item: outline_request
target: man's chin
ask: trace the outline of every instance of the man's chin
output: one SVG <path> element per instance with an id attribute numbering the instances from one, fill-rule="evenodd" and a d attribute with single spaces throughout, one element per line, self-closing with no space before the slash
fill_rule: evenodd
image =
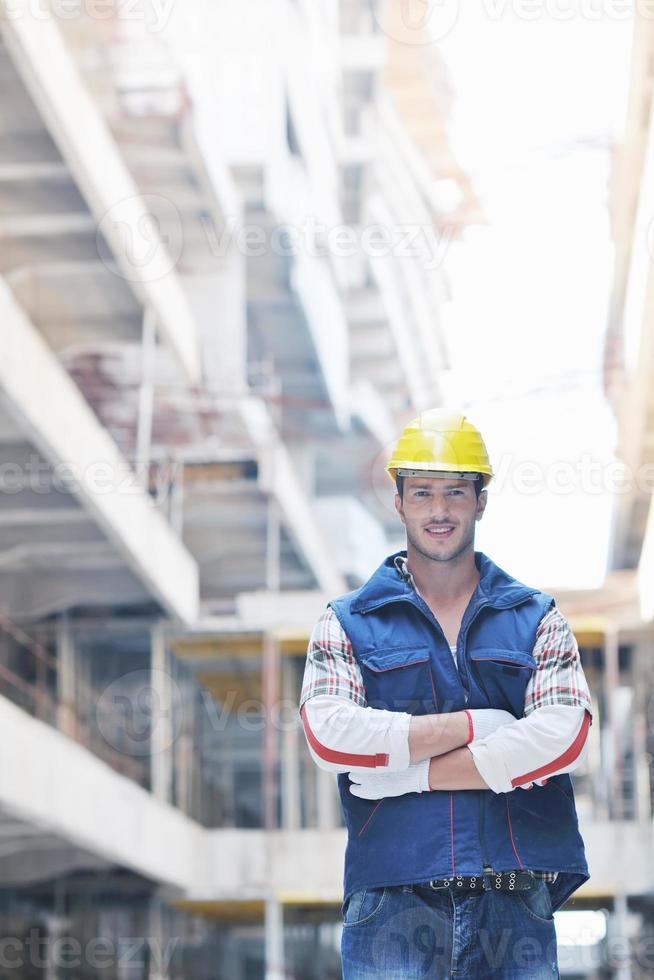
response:
<path id="1" fill-rule="evenodd" d="M 414 549 L 425 558 L 437 562 L 448 562 L 456 559 L 469 548 L 473 548 L 474 542 L 469 542 L 462 544 L 450 544 L 446 549 L 442 546 L 437 546 L 433 548 L 424 548 L 421 543 L 418 547 L 413 541 L 411 543 Z"/>

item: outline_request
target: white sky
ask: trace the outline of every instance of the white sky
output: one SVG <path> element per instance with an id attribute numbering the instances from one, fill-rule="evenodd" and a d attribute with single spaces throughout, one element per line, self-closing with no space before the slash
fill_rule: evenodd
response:
<path id="1" fill-rule="evenodd" d="M 575 462 L 583 456 L 605 464 L 611 460 L 615 437 L 614 421 L 601 389 L 601 364 L 612 258 L 607 206 L 611 143 L 620 135 L 628 74 L 632 23 L 607 16 L 594 21 L 580 14 L 566 21 L 546 12 L 566 7 L 545 3 L 539 19 L 527 20 L 508 12 L 520 6 L 496 3 L 489 9 L 508 11 L 493 18 L 484 1 L 460 7 L 456 24 L 438 43 L 446 59 L 456 96 L 450 135 L 456 154 L 473 180 L 490 224 L 468 230 L 463 244 L 451 248 L 446 261 L 454 296 L 446 316 L 453 371 L 444 380 L 448 403 L 462 406 L 483 432 L 495 467 L 536 460 L 543 469 L 556 460 Z M 488 511 L 479 530 L 478 545 L 511 573 L 538 586 L 580 587 L 596 585 L 604 578 L 610 525 L 610 492 L 590 492 L 577 475 L 565 494 L 542 487 L 532 494 L 518 489 L 510 471 L 491 491 Z M 543 470 L 551 482 L 558 472 Z"/>

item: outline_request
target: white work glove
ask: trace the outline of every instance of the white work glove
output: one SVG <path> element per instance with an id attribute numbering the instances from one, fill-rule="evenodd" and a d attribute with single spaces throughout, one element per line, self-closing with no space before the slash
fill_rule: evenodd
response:
<path id="1" fill-rule="evenodd" d="M 515 788 L 521 788 L 526 790 L 531 789 L 534 785 L 543 786 L 548 782 L 548 778 L 542 779 L 537 779 L 532 782 L 521 784 Z"/>
<path id="2" fill-rule="evenodd" d="M 350 773 L 350 793 L 363 799 L 374 800 L 402 795 L 413 792 L 418 793 L 430 791 L 429 778 L 430 759 L 425 759 L 399 772 L 390 772 L 380 773 L 373 771 L 369 773 Z"/>
<path id="3" fill-rule="evenodd" d="M 501 709 L 486 708 L 488 709 L 465 709 L 467 714 L 472 722 L 473 732 L 471 741 L 483 738 L 493 733 L 499 728 L 518 720 L 509 712 Z"/>

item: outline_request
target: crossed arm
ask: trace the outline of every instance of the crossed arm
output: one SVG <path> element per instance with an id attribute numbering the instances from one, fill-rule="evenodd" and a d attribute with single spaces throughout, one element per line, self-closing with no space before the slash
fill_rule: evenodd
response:
<path id="1" fill-rule="evenodd" d="M 574 636 L 562 615 L 554 608 L 541 622 L 533 654 L 540 665 L 527 686 L 524 718 L 516 719 L 507 713 L 490 709 L 418 716 L 367 707 L 360 671 L 343 630 L 329 609 L 317 624 L 309 647 L 301 703 L 301 716 L 312 756 L 320 767 L 335 772 L 349 772 L 352 779 L 379 792 L 371 798 L 403 792 L 416 791 L 410 781 L 413 773 L 422 774 L 422 789 L 487 789 L 504 793 L 518 787 L 527 788 L 551 775 L 571 771 L 583 762 L 587 751 L 586 737 L 591 718 L 592 704 Z M 393 773 L 402 773 L 402 779 L 393 778 Z"/>
<path id="2" fill-rule="evenodd" d="M 488 785 L 482 777 L 474 762 L 474 758 L 468 746 L 473 740 L 475 732 L 474 725 L 476 719 L 481 726 L 482 718 L 478 712 L 461 711 L 443 715 L 447 722 L 442 727 L 433 723 L 439 716 L 419 716 L 411 719 L 408 741 L 411 761 L 414 764 L 429 759 L 428 782 L 431 789 L 489 789 Z M 491 711 L 487 714 L 505 714 Z"/>

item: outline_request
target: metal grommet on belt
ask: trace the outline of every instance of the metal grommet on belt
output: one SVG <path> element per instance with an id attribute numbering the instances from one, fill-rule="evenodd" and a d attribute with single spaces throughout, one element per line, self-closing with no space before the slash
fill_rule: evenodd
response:
<path id="1" fill-rule="evenodd" d="M 431 879 L 425 884 L 433 890 L 440 890 L 475 891 L 479 892 L 493 890 L 509 892 L 531 888 L 538 876 L 530 870 L 524 869 L 519 871 L 501 872 L 488 872 L 482 875 L 475 875 L 471 876 L 459 875 L 438 879 Z"/>

